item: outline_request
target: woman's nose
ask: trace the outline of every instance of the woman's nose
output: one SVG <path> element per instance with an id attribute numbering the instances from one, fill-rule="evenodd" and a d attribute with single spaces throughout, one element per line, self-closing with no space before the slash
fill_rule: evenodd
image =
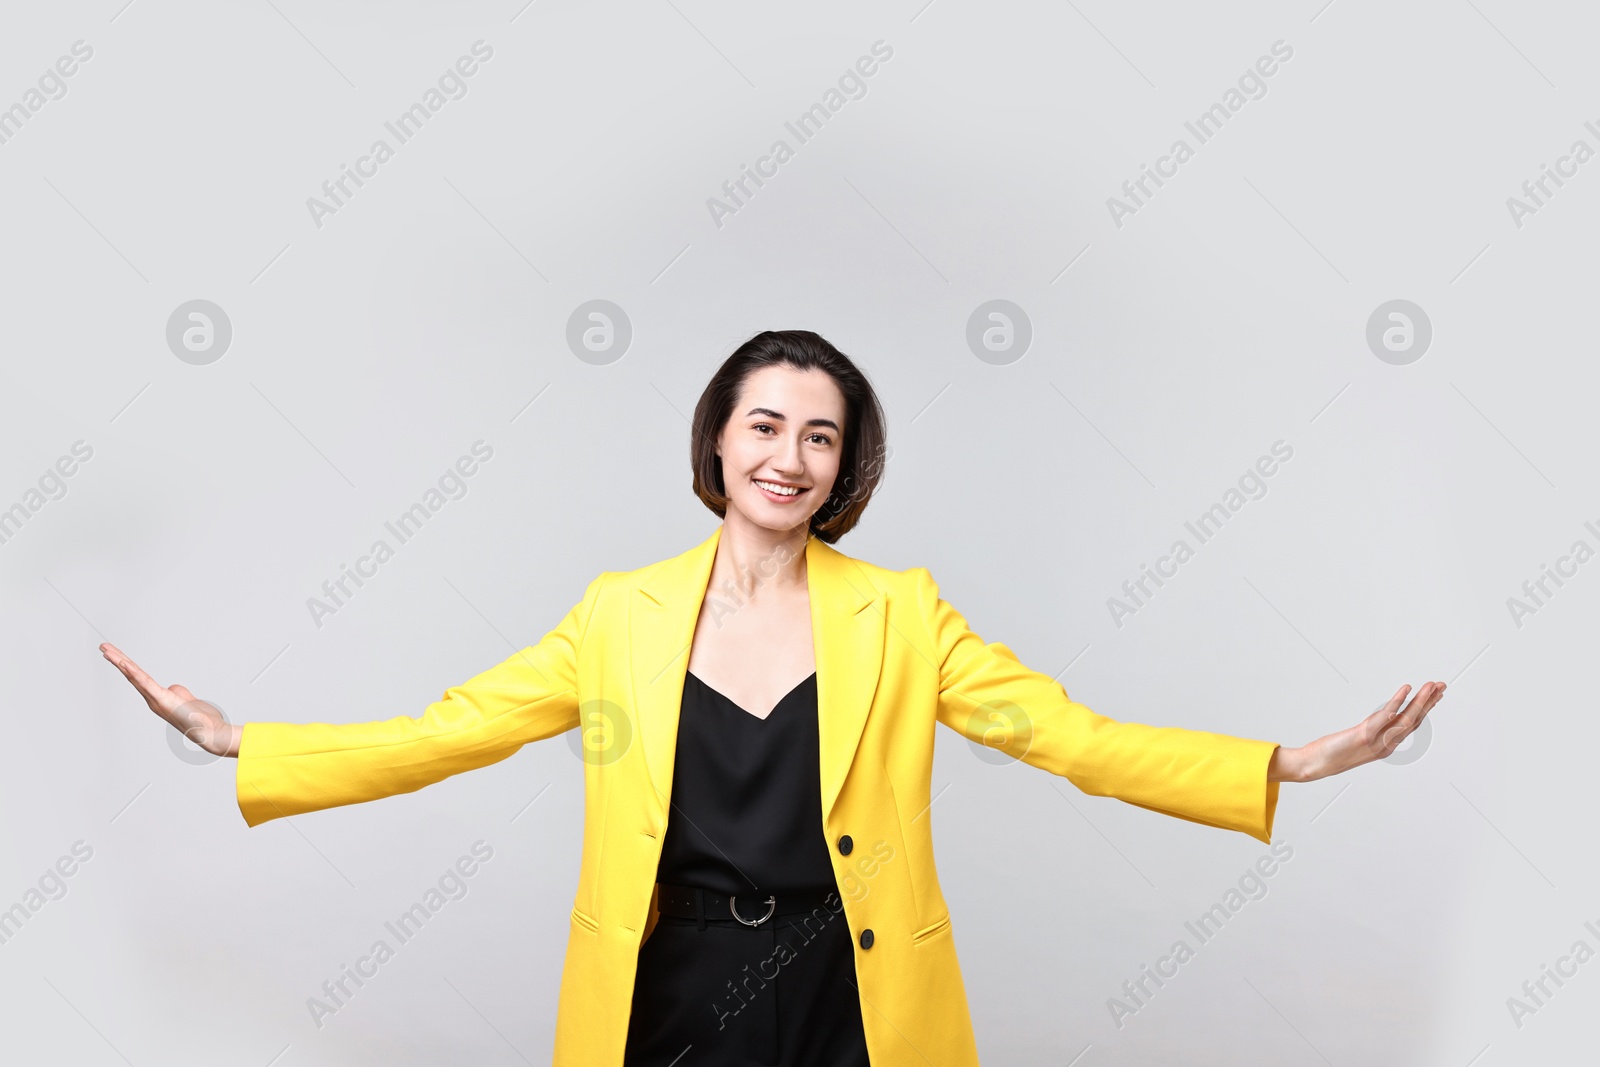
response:
<path id="1" fill-rule="evenodd" d="M 800 447 L 798 439 L 789 438 L 782 442 L 774 461 L 787 473 L 797 473 L 801 468 Z"/>

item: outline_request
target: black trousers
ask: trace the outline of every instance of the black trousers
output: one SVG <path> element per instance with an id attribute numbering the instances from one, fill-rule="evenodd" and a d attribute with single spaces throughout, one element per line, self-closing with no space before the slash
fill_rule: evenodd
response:
<path id="1" fill-rule="evenodd" d="M 823 910 L 812 914 L 776 915 L 758 927 L 748 927 L 733 919 L 705 920 L 703 930 L 695 919 L 663 915 L 640 949 L 624 1063 L 633 1067 L 870 1067 L 863 1029 L 850 932 L 842 911 Z"/>

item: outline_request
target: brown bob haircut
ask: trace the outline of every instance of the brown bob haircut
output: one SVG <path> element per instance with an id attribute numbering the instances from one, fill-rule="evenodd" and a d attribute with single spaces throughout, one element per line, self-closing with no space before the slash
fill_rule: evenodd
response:
<path id="1" fill-rule="evenodd" d="M 828 374 L 843 394 L 846 410 L 839 472 L 830 496 L 810 519 L 810 533 L 830 545 L 856 525 L 880 482 L 887 457 L 885 420 L 880 402 L 868 379 L 849 358 L 815 332 L 804 330 L 762 331 L 739 346 L 718 368 L 697 403 L 690 430 L 694 492 L 720 518 L 725 517 L 728 500 L 716 444 L 737 403 L 747 376 L 767 366 L 785 365 L 802 371 L 816 369 Z"/>

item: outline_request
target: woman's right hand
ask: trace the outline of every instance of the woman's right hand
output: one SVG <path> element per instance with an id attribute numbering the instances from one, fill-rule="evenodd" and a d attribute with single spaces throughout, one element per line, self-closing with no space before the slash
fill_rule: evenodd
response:
<path id="1" fill-rule="evenodd" d="M 143 697 L 151 710 L 208 753 L 219 756 L 237 757 L 242 725 L 229 723 L 214 705 L 197 698 L 185 687 L 177 684 L 164 688 L 115 646 L 104 642 L 99 647 L 106 659 L 118 668 Z"/>

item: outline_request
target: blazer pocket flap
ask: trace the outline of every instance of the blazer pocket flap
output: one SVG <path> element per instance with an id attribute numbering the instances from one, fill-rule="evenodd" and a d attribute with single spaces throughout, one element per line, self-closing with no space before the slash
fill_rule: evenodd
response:
<path id="1" fill-rule="evenodd" d="M 914 933 L 911 940 L 913 945 L 918 944 L 949 929 L 952 922 L 948 911 L 940 920 Z"/>
<path id="2" fill-rule="evenodd" d="M 574 906 L 571 913 L 572 921 L 590 932 L 599 933 L 599 925 L 597 921 Z"/>

